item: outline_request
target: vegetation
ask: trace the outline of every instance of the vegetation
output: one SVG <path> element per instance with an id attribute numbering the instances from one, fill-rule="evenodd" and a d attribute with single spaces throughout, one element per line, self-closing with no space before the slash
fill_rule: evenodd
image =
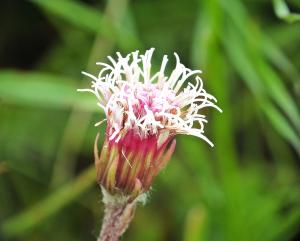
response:
<path id="1" fill-rule="evenodd" d="M 106 1 L 92 0 L 33 0 L 27 1 L 1 3 L 0 74 L 0 240 L 95 240 L 101 225 L 103 206 L 100 202 L 100 190 L 96 183 L 92 152 L 94 139 L 98 131 L 103 135 L 105 126 L 95 128 L 94 124 L 104 116 L 96 105 L 93 96 L 76 92 L 77 88 L 89 85 L 89 81 L 79 73 L 83 70 L 94 73 L 99 70 L 95 63 L 118 51 L 125 53 L 138 49 L 142 51 L 151 47 L 156 47 L 155 57 L 158 65 L 163 53 L 171 57 L 174 51 L 178 53 L 186 66 L 202 69 L 205 87 L 219 100 L 218 104 L 223 110 L 223 114 L 211 111 L 207 134 L 215 144 L 213 148 L 193 137 L 179 136 L 175 154 L 167 167 L 157 178 L 150 194 L 148 204 L 138 209 L 135 219 L 123 240 L 166 241 L 290 241 L 299 239 L 300 213 L 299 168 L 300 146 L 300 38 L 299 23 L 300 2 L 296 0 L 285 1 L 247 0 L 161 0 L 141 1 L 113 0 Z"/>

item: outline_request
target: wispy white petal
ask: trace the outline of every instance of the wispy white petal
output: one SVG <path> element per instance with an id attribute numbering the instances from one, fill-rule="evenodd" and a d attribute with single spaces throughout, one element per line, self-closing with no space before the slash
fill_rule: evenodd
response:
<path id="1" fill-rule="evenodd" d="M 98 100 L 98 105 L 105 110 L 107 122 L 110 129 L 109 134 L 109 139 L 118 141 L 126 130 L 133 129 L 144 139 L 149 135 L 158 135 L 163 132 L 167 133 L 192 135 L 202 139 L 212 146 L 214 145 L 204 134 L 204 125 L 207 121 L 205 114 L 201 112 L 203 108 L 211 107 L 216 109 L 221 112 L 223 111 L 216 105 L 217 101 L 215 97 L 205 91 L 203 87 L 203 82 L 199 75 L 203 72 L 199 70 L 191 70 L 182 64 L 178 55 L 174 53 L 176 60 L 176 65 L 168 78 L 165 73 L 168 61 L 167 55 L 163 57 L 159 71 L 155 73 L 151 73 L 151 59 L 155 48 L 151 48 L 141 55 L 138 50 L 123 57 L 118 51 L 116 60 L 108 55 L 109 63 L 96 62 L 101 68 L 97 77 L 86 72 L 81 72 L 92 79 L 91 89 L 81 89 L 78 91 L 85 91 L 94 93 Z"/>

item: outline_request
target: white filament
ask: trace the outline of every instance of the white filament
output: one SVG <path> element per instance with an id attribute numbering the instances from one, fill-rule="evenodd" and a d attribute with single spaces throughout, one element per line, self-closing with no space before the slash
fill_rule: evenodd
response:
<path id="1" fill-rule="evenodd" d="M 155 48 L 151 48 L 142 55 L 137 51 L 129 54 L 124 57 L 118 52 L 116 60 L 109 56 L 108 58 L 111 64 L 101 63 L 96 63 L 102 67 L 97 77 L 85 72 L 81 72 L 92 79 L 91 89 L 79 89 L 79 91 L 91 92 L 97 97 L 99 106 L 105 111 L 108 123 L 111 127 L 110 139 L 120 139 L 123 132 L 130 129 L 134 129 L 144 138 L 151 134 L 157 134 L 163 130 L 167 130 L 174 133 L 192 135 L 201 138 L 213 147 L 213 144 L 204 134 L 204 125 L 207 121 L 206 117 L 201 111 L 203 108 L 212 107 L 221 112 L 223 111 L 215 104 L 217 101 L 215 97 L 209 94 L 204 90 L 202 79 L 197 75 L 202 73 L 200 70 L 191 70 L 185 67 L 180 61 L 179 57 L 175 52 L 176 66 L 169 77 L 165 75 L 165 70 L 167 65 L 168 59 L 166 55 L 163 57 L 160 69 L 157 73 L 151 74 L 151 59 Z M 195 75 L 195 84 L 187 80 Z M 187 82 L 186 88 L 182 86 Z"/>

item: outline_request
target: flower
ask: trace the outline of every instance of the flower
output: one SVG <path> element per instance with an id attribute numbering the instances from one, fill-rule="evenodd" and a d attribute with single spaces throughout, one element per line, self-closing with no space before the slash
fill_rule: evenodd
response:
<path id="1" fill-rule="evenodd" d="M 121 194 L 126 196 L 135 197 L 149 189 L 153 179 L 169 160 L 175 148 L 174 135 L 179 134 L 193 135 L 202 139 L 213 147 L 213 143 L 204 135 L 204 125 L 207 121 L 205 114 L 200 112 L 203 108 L 210 107 L 222 111 L 216 104 L 217 100 L 204 90 L 202 80 L 199 76 L 201 70 L 190 70 L 181 63 L 177 54 L 175 52 L 176 64 L 175 68 L 169 76 L 165 75 L 165 69 L 169 58 L 164 56 L 158 72 L 151 74 L 151 59 L 155 48 L 150 48 L 143 55 L 136 51 L 123 57 L 119 52 L 116 60 L 109 56 L 110 64 L 100 62 L 96 64 L 102 67 L 97 77 L 85 72 L 81 72 L 92 79 L 91 89 L 80 89 L 79 91 L 91 92 L 98 98 L 98 105 L 105 111 L 107 123 L 106 135 L 101 154 L 99 157 L 97 145 L 98 137 L 95 143 L 95 157 L 98 181 L 110 194 Z M 187 80 L 195 75 L 194 83 Z"/>

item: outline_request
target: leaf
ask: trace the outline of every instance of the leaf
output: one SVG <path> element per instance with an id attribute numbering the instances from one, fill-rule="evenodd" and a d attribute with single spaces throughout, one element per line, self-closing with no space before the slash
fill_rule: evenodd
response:
<path id="1" fill-rule="evenodd" d="M 295 133 L 289 122 L 276 108 L 269 100 L 270 96 L 265 94 L 267 90 L 266 86 L 262 85 L 261 82 L 262 77 L 255 70 L 254 65 L 243 46 L 241 41 L 236 33 L 234 29 L 231 28 L 228 33 L 224 41 L 226 50 L 227 50 L 230 59 L 237 71 L 249 87 L 253 94 L 258 104 L 263 111 L 269 119 L 274 128 L 289 142 L 293 145 L 300 155 L 300 139 Z M 280 92 L 281 86 L 273 86 L 275 93 Z M 284 92 L 283 96 L 279 96 L 284 99 L 286 97 Z"/>
<path id="2" fill-rule="evenodd" d="M 70 203 L 79 196 L 87 190 L 94 184 L 95 180 L 95 169 L 93 165 L 85 170 L 74 180 L 63 186 L 57 190 L 52 192 L 48 197 L 41 201 L 31 208 L 3 222 L 1 226 L 1 230 L 6 237 L 18 236 L 27 230 L 40 224 L 46 219 L 57 212 Z"/>
<path id="3" fill-rule="evenodd" d="M 300 140 L 298 136 L 295 133 L 292 128 L 290 128 L 289 124 L 287 121 L 274 106 L 269 103 L 265 102 L 262 106 L 265 113 L 276 130 L 286 139 L 294 146 L 298 153 L 299 155 L 300 153 Z"/>
<path id="4" fill-rule="evenodd" d="M 268 60 L 272 63 L 287 76 L 289 77 L 290 81 L 294 83 L 295 85 L 299 84 L 298 79 L 300 79 L 300 74 L 298 69 L 297 68 L 286 55 L 279 47 L 272 38 L 266 35 L 262 37 L 264 38 L 263 39 L 261 51 L 263 51 Z"/>
<path id="5" fill-rule="evenodd" d="M 289 23 L 292 23 L 300 20 L 300 14 L 296 13 L 291 13 L 287 5 L 284 0 L 273 0 L 273 5 L 275 13 L 277 17 L 284 20 L 285 21 Z"/>
<path id="6" fill-rule="evenodd" d="M 87 111 L 95 111 L 97 108 L 95 101 L 92 95 L 84 94 L 80 95 L 77 91 L 78 88 L 73 80 L 66 77 L 54 75 L 53 74 L 36 72 L 24 72 L 12 70 L 7 70 L 5 71 L 0 71 L 0 99 L 5 102 L 19 105 L 23 105 L 36 107 L 64 109 L 69 108 L 75 105 L 80 109 Z"/>
<path id="7" fill-rule="evenodd" d="M 113 42 L 117 42 L 122 49 L 126 50 L 130 50 L 137 47 L 143 46 L 135 35 L 134 28 L 128 12 L 124 11 L 122 4 L 114 6 L 114 12 L 117 12 L 116 17 L 118 19 L 110 19 L 107 15 L 103 14 L 98 10 L 89 6 L 78 1 L 66 0 L 63 1 L 59 0 L 43 1 L 45 0 L 31 0 L 31 1 L 47 11 L 84 30 L 87 30 L 96 34 L 100 33 Z"/>
<path id="8" fill-rule="evenodd" d="M 257 66 L 257 70 L 260 74 L 261 77 L 264 81 L 267 90 L 269 95 L 274 101 L 279 106 L 280 106 L 283 111 L 290 119 L 298 131 L 299 135 L 300 133 L 300 122 L 299 124 L 300 115 L 296 104 L 290 94 L 287 90 L 282 80 L 278 75 L 270 66 L 267 62 L 260 58 L 255 61 L 255 62 Z"/>
<path id="9" fill-rule="evenodd" d="M 300 74 L 296 67 L 292 64 L 287 56 L 279 47 L 271 37 L 264 32 L 260 32 L 261 42 L 259 46 L 261 52 L 271 61 L 275 64 L 277 68 L 282 69 L 291 79 L 296 84 L 298 78 Z M 241 2 L 237 1 L 231 1 L 229 5 L 227 1 L 222 1 L 222 6 L 235 25 L 238 29 L 241 34 L 243 34 L 246 39 L 253 44 L 257 44 L 257 38 L 249 29 L 244 26 L 247 25 L 251 22 L 251 17 L 245 7 Z M 286 36 L 290 39 L 291 33 L 290 32 L 280 35 Z M 236 9 L 236 11 L 232 11 L 232 8 Z M 293 33 L 298 31 L 293 31 Z"/>
<path id="10" fill-rule="evenodd" d="M 62 0 L 53 0 L 49 1 L 39 0 L 30 0 L 34 3 L 46 10 L 66 20 L 72 24 L 86 30 L 96 33 L 100 31 L 103 31 L 109 35 L 113 33 L 110 30 L 110 26 L 105 25 L 103 21 L 103 17 L 101 12 L 78 1 L 66 0 L 60 1 Z"/>

